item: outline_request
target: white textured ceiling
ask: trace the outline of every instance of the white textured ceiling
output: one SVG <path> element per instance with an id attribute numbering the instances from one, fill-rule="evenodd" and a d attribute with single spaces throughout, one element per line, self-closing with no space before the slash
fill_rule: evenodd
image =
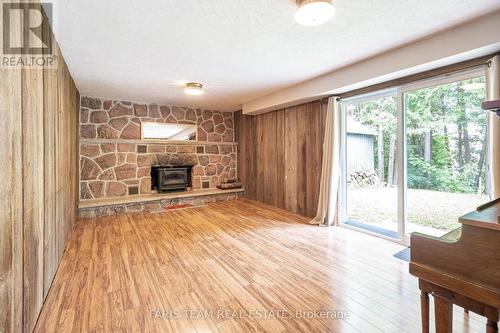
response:
<path id="1" fill-rule="evenodd" d="M 242 103 L 298 83 L 486 13 L 500 7 L 500 0 L 334 0 L 338 15 L 333 20 L 320 27 L 302 27 L 294 22 L 295 0 L 54 0 L 54 29 L 65 59 L 82 95 L 211 108 L 223 110 L 238 110 Z M 189 81 L 202 82 L 207 92 L 203 97 L 185 96 L 181 84 Z"/>

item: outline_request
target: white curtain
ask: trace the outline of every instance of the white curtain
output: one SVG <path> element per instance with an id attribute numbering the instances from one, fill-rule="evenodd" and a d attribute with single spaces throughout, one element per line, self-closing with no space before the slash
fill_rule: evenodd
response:
<path id="1" fill-rule="evenodd" d="M 340 126 L 341 120 L 339 103 L 336 97 L 331 97 L 328 102 L 323 147 L 323 153 L 321 177 L 318 202 L 317 214 L 315 218 L 310 221 L 311 224 L 316 224 L 330 226 L 337 222 L 337 207 L 338 193 L 340 178 L 340 152 L 341 130 Z"/>
<path id="2" fill-rule="evenodd" d="M 493 113 L 489 114 L 489 129 L 490 137 L 489 135 L 490 149 L 490 167 L 492 176 L 491 183 L 491 195 L 493 199 L 500 197 L 500 118 Z M 487 88 L 487 100 L 496 100 L 500 99 L 500 55 L 497 55 L 490 60 L 487 70 L 486 80 Z"/>

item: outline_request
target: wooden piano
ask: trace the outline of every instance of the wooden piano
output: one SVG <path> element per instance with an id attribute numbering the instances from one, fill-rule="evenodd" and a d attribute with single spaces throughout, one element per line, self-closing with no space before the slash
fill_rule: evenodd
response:
<path id="1" fill-rule="evenodd" d="M 440 238 L 432 237 L 417 233 L 411 233 L 411 248 L 409 269 L 411 274 L 419 278 L 419 287 L 421 291 L 422 332 L 429 333 L 429 293 L 434 299 L 436 333 L 452 332 L 452 310 L 453 304 L 462 307 L 467 311 L 471 311 L 487 318 L 486 333 L 498 332 L 498 327 L 500 303 L 500 197 L 459 218 L 462 227 Z"/>

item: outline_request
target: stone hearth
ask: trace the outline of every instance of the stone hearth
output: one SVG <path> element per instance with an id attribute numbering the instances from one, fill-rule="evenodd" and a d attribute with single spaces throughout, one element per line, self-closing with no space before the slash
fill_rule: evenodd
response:
<path id="1" fill-rule="evenodd" d="M 222 190 L 216 189 L 208 189 L 206 190 L 194 190 L 165 194 L 136 195 L 132 196 L 80 201 L 79 207 L 79 218 L 92 218 L 96 217 L 109 216 L 122 213 L 131 213 L 146 212 L 153 213 L 177 209 L 199 207 L 214 202 L 234 200 L 242 196 L 245 189 Z"/>

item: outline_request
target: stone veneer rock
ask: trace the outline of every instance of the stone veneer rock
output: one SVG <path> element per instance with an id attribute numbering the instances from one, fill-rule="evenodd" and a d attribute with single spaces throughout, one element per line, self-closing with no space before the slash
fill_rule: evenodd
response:
<path id="1" fill-rule="evenodd" d="M 135 103 L 100 99 L 82 96 L 80 115 L 80 199 L 85 200 L 128 195 L 136 189 L 140 195 L 151 193 L 151 179 L 150 170 L 152 165 L 192 165 L 192 189 L 201 189 L 203 182 L 208 182 L 210 188 L 214 188 L 225 178 L 235 178 L 237 174 L 237 148 L 234 142 L 234 124 L 233 113 L 174 106 Z M 198 126 L 198 142 L 181 144 L 141 141 L 140 127 L 142 121 L 153 122 L 191 124 Z M 138 146 L 145 146 L 146 150 L 141 150 Z"/>

